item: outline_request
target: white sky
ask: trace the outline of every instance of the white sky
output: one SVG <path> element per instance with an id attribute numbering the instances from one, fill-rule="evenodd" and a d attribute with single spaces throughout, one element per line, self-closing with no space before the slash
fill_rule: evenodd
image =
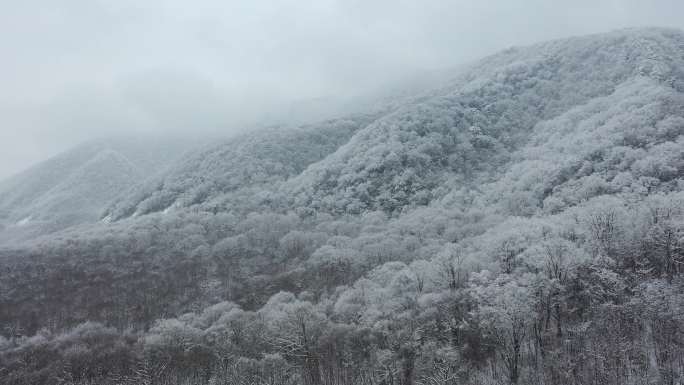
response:
<path id="1" fill-rule="evenodd" d="M 522 45 L 553 38 L 641 26 L 684 27 L 684 0 L 348 0 L 207 0 L 201 1 L 161 0 L 4 0 L 0 18 L 0 179 L 81 142 L 110 134 L 143 132 L 198 133 L 230 130 L 258 121 L 277 107 L 292 101 L 337 95 L 352 96 L 397 80 L 409 73 L 451 67 L 513 45 Z"/>

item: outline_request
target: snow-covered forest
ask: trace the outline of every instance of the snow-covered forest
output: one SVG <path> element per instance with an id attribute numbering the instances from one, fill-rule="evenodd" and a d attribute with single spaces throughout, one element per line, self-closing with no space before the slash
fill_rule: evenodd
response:
<path id="1" fill-rule="evenodd" d="M 123 141 L 90 143 L 35 167 L 0 184 L 0 384 L 238 384 L 243 385 L 680 384 L 684 379 L 684 31 L 646 28 L 557 40 L 526 47 L 512 48 L 476 62 L 436 88 L 384 102 L 359 113 L 300 126 L 274 126 L 212 143 L 168 143 L 151 150 Z"/>

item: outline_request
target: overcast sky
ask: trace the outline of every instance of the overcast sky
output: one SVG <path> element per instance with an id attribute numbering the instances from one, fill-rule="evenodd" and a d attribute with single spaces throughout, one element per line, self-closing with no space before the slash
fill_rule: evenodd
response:
<path id="1" fill-rule="evenodd" d="M 0 179 L 80 142 L 113 133 L 227 131 L 250 124 L 293 100 L 361 94 L 412 73 L 455 66 L 513 45 L 522 45 L 553 38 L 641 26 L 684 27 L 684 1 L 678 0 L 391 0 L 61 0 L 4 1 L 0 21 Z"/>

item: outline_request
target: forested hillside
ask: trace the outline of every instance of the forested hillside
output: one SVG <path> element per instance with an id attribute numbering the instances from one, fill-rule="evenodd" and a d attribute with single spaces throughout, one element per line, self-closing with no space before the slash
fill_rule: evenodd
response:
<path id="1" fill-rule="evenodd" d="M 273 127 L 253 133 L 244 134 L 220 144 L 212 145 L 197 151 L 182 162 L 157 178 L 153 178 L 132 194 L 114 203 L 105 213 L 106 220 L 117 220 L 123 218 L 200 204 L 205 211 L 245 211 L 258 209 L 264 202 L 251 202 L 255 197 L 276 188 L 279 183 L 302 172 L 307 166 L 320 160 L 334 151 L 360 128 L 374 119 L 377 114 L 365 114 L 342 119 L 331 120 L 312 125 L 293 128 Z"/>
<path id="2" fill-rule="evenodd" d="M 275 385 L 630 384 L 679 384 L 684 379 L 684 31 L 661 29 L 637 29 L 567 39 L 510 49 L 479 61 L 439 88 L 378 111 L 303 126 L 265 129 L 197 149 L 163 172 L 140 183 L 108 205 L 96 223 L 79 224 L 0 250 L 0 381 L 9 384 L 263 384 Z M 116 152 L 99 152 L 53 186 L 45 186 L 34 207 L 68 207 L 62 191 L 96 191 L 107 186 L 88 170 L 115 170 L 99 177 L 120 185 L 112 175 L 127 174 L 128 164 Z M 19 199 L 2 192 L 0 203 Z"/>

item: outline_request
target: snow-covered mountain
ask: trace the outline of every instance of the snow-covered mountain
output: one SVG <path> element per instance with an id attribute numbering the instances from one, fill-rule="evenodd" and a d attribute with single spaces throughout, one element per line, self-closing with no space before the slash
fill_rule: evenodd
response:
<path id="1" fill-rule="evenodd" d="M 0 183 L 0 222 L 4 228 L 0 232 L 0 239 L 8 240 L 14 237 L 24 237 L 62 229 L 81 223 L 97 221 L 108 203 L 118 196 L 147 178 L 169 167 L 191 145 L 192 141 L 176 139 L 165 139 L 149 138 L 145 140 L 120 137 L 89 142 L 45 161 Z"/>
<path id="2" fill-rule="evenodd" d="M 179 207 L 196 206 L 202 210 L 254 210 L 264 202 L 276 203 L 285 209 L 299 208 L 356 214 L 375 209 L 393 212 L 428 204 L 465 185 L 477 187 L 502 177 L 502 172 L 515 166 L 543 132 L 558 132 L 571 119 L 592 122 L 574 127 L 574 135 L 592 136 L 590 129 L 601 126 L 606 112 L 597 107 L 620 101 L 619 105 L 611 105 L 611 111 L 622 120 L 636 119 L 630 125 L 611 129 L 619 136 L 639 136 L 643 146 L 665 140 L 639 133 L 635 125 L 679 125 L 679 93 L 684 87 L 684 67 L 681 32 L 661 29 L 639 29 L 554 41 L 523 48 L 512 48 L 476 63 L 446 84 L 415 99 L 406 99 L 379 113 L 326 122 L 302 128 L 257 132 L 198 153 L 131 197 L 124 197 L 111 208 L 114 219 L 164 210 L 173 205 Z M 648 111 L 650 117 L 635 112 L 639 107 Z"/>
<path id="3" fill-rule="evenodd" d="M 252 205 L 255 197 L 263 196 L 284 181 L 301 173 L 306 167 L 326 157 L 349 139 L 359 129 L 376 117 L 372 113 L 292 128 L 275 127 L 241 135 L 223 142 L 207 146 L 194 152 L 163 174 L 140 185 L 132 195 L 124 196 L 110 207 L 104 215 L 107 221 L 196 205 L 201 205 L 213 212 L 234 209 L 243 211 L 256 208 Z"/>
<path id="4" fill-rule="evenodd" d="M 103 370 L 89 372 L 88 384 L 105 372 L 138 384 L 159 367 L 165 383 L 283 383 L 451 384 L 679 383 L 684 377 L 684 268 L 684 31 L 648 28 L 571 38 L 506 50 L 477 62 L 430 91 L 395 99 L 370 112 L 299 126 L 270 127 L 198 147 L 171 163 L 143 147 L 85 145 L 9 180 L 0 187 L 0 208 L 6 221 L 5 237 L 40 220 L 69 222 L 53 234 L 37 230 L 38 237 L 0 249 L 0 363 L 9 362 L 6 376 L 49 385 L 54 373 L 81 376 L 73 357 Z M 112 345 L 105 353 L 92 359 L 86 348 L 97 343 Z M 3 340 L 1 329 L 36 335 Z M 51 357 L 39 362 L 30 357 Z"/>

